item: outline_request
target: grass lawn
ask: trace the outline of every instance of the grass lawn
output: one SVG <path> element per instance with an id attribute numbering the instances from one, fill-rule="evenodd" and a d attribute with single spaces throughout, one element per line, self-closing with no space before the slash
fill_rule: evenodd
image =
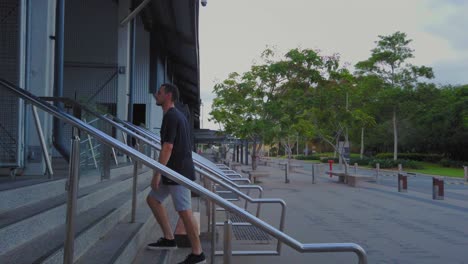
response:
<path id="1" fill-rule="evenodd" d="M 464 172 L 463 168 L 452 168 L 444 167 L 439 164 L 426 162 L 418 162 L 424 169 L 414 169 L 402 168 L 408 172 L 413 172 L 431 175 L 446 176 L 450 177 L 463 178 L 464 176 Z M 314 155 L 333 157 L 333 151 L 328 153 L 317 153 Z M 303 162 L 314 163 L 320 163 L 320 161 L 314 160 L 306 160 Z M 351 158 L 359 158 L 359 154 L 355 153 L 351 153 Z M 363 166 L 365 167 L 372 168 L 369 166 Z M 287 158 L 284 155 L 283 158 Z M 396 169 L 398 168 L 393 168 Z"/>
<path id="2" fill-rule="evenodd" d="M 421 169 L 403 169 L 406 171 L 410 172 L 414 172 L 426 174 L 436 175 L 453 177 L 462 178 L 464 177 L 464 172 L 463 168 L 450 168 L 444 167 L 438 164 L 431 163 L 425 162 L 418 162 L 425 168 Z"/>

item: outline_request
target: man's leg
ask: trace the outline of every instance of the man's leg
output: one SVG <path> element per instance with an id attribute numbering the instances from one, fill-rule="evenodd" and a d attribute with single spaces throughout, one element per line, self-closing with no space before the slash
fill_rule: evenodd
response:
<path id="1" fill-rule="evenodd" d="M 202 253 L 202 249 L 198 233 L 198 227 L 194 221 L 191 206 L 191 195 L 190 190 L 180 185 L 170 186 L 172 198 L 175 208 L 183 222 L 187 235 L 192 247 L 192 253 L 196 255 L 200 255 Z"/>
<path id="2" fill-rule="evenodd" d="M 198 255 L 202 254 L 202 249 L 198 233 L 198 229 L 197 225 L 194 221 L 193 217 L 192 210 L 183 210 L 185 211 L 180 211 L 178 212 L 184 224 L 185 229 L 188 237 L 190 241 L 192 248 L 192 253 Z"/>
<path id="3" fill-rule="evenodd" d="M 165 239 L 173 240 L 174 238 L 168 218 L 167 212 L 165 208 L 161 203 L 151 196 L 147 196 L 147 202 L 153 213 L 162 230 Z"/>

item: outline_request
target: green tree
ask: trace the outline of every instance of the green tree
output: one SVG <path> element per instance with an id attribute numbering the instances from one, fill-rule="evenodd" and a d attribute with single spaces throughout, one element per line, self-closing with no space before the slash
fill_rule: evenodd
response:
<path id="1" fill-rule="evenodd" d="M 416 66 L 409 63 L 408 60 L 414 57 L 413 50 L 408 45 L 413 41 L 408 39 L 406 34 L 402 32 L 397 32 L 388 36 L 383 36 L 379 35 L 379 39 L 376 43 L 377 47 L 372 50 L 370 58 L 364 61 L 359 62 L 355 65 L 357 75 L 373 75 L 378 76 L 384 80 L 389 85 L 390 89 L 412 89 L 418 83 L 420 78 L 425 78 L 430 79 L 434 77 L 432 68 L 423 66 Z M 400 106 L 398 98 L 392 101 L 393 106 L 392 115 L 392 122 L 394 142 L 394 159 L 397 160 L 398 150 L 398 140 L 397 117 L 397 112 Z"/>
<path id="2" fill-rule="evenodd" d="M 407 97 L 411 97 L 411 106 L 407 110 L 407 116 L 404 125 L 408 126 L 410 132 L 406 134 L 402 141 L 406 151 L 427 152 L 444 154 L 452 159 L 463 160 L 468 160 L 466 148 L 468 148 L 468 116 L 468 86 L 462 86 L 454 87 L 450 86 L 442 87 L 437 87 L 433 84 L 421 84 L 412 91 Z"/>
<path id="3" fill-rule="evenodd" d="M 321 69 L 324 67 L 323 61 L 317 52 L 309 49 L 292 49 L 285 54 L 283 60 L 272 63 L 272 67 L 278 74 L 281 78 L 282 82 L 273 96 L 274 100 L 269 105 L 269 109 L 272 109 L 272 117 L 276 124 L 277 130 L 276 136 L 278 140 L 284 147 L 290 160 L 292 156 L 292 150 L 298 136 L 304 136 L 301 126 L 301 122 L 304 117 L 304 111 L 314 98 L 314 85 L 322 81 Z M 308 129 L 314 130 L 313 126 Z"/>
<path id="4" fill-rule="evenodd" d="M 271 144 L 276 137 L 277 129 L 277 124 L 273 118 L 275 111 L 278 111 L 275 105 L 273 98 L 281 84 L 283 78 L 279 75 L 282 70 L 281 65 L 274 64 L 272 59 L 276 53 L 268 47 L 262 54 L 263 63 L 258 65 L 252 65 L 251 70 L 241 75 L 237 73 L 230 74 L 229 78 L 215 85 L 213 92 L 215 93 L 216 97 L 213 102 L 211 114 L 211 120 L 214 120 L 223 126 L 224 131 L 238 138 L 247 139 L 253 143 L 252 152 L 252 168 L 255 170 L 257 166 L 257 155 L 263 143 Z"/>
<path id="5" fill-rule="evenodd" d="M 377 76 L 371 75 L 369 76 L 361 76 L 355 79 L 356 86 L 352 94 L 351 101 L 351 109 L 357 109 L 355 116 L 355 121 L 353 125 L 354 138 L 356 142 L 360 140 L 360 157 L 363 158 L 364 154 L 365 145 L 364 141 L 365 137 L 365 131 L 376 126 L 375 109 L 375 104 L 378 100 L 378 96 L 383 87 L 383 80 Z"/>

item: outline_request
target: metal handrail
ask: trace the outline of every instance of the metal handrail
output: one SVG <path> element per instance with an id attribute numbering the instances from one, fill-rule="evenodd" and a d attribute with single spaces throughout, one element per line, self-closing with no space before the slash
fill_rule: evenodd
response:
<path id="1" fill-rule="evenodd" d="M 266 199 L 262 198 L 263 190 L 259 185 L 238 185 L 232 182 L 234 180 L 224 176 L 223 172 L 217 168 L 214 169 L 207 165 L 210 161 L 199 155 L 193 152 L 192 152 L 197 158 L 203 160 L 194 162 L 201 165 L 200 167 L 211 169 L 211 171 L 205 171 L 199 168 L 195 168 L 197 172 L 208 178 L 212 181 L 236 194 L 245 200 L 245 204 L 244 208 L 246 211 L 248 207 L 248 203 L 257 204 L 256 217 L 260 217 L 261 204 L 279 204 L 281 208 L 279 226 L 279 231 L 284 231 L 286 208 L 286 203 L 281 199 L 276 199 L 270 198 Z M 82 120 L 89 125 L 100 120 L 105 122 L 127 134 L 137 139 L 137 142 L 143 142 L 149 145 L 159 151 L 161 150 L 160 139 L 154 134 L 131 123 L 123 121 L 109 114 L 102 115 L 72 99 L 66 98 L 59 98 L 41 97 L 41 99 L 53 101 L 60 101 L 78 108 L 81 112 L 83 111 L 95 117 L 92 121 L 88 122 Z M 259 190 L 259 197 L 256 199 L 240 191 L 240 189 L 255 189 Z M 280 254 L 281 250 L 281 242 L 277 239 L 276 254 Z M 138 131 L 146 136 L 146 138 L 133 131 Z M 134 219 L 134 209 L 132 206 L 132 219 Z M 135 171 L 133 175 L 137 175 Z M 136 204 L 134 200 L 132 204 Z M 137 185 L 134 182 L 134 187 Z M 124 136 L 124 142 L 126 137 Z M 251 182 L 247 179 L 249 183 Z M 223 180 L 228 182 L 223 182 Z M 229 185 L 231 184 L 236 186 Z"/>
<path id="2" fill-rule="evenodd" d="M 102 115 L 72 99 L 67 98 L 45 97 L 41 97 L 41 99 L 53 101 L 58 101 L 78 107 L 80 111 L 84 111 L 88 113 L 118 129 L 122 130 L 122 133 L 128 134 L 149 145 L 157 150 L 161 151 L 160 140 L 154 134 L 130 123 L 121 120 L 109 114 Z M 209 170 L 212 175 L 205 174 L 207 173 L 203 171 L 198 171 L 211 179 L 216 176 L 221 178 L 237 189 L 257 189 L 259 193 L 258 199 L 254 202 L 258 204 L 256 216 L 259 217 L 260 211 L 260 207 L 262 200 L 263 188 L 257 185 L 237 185 L 234 181 L 244 180 L 250 183 L 250 179 L 231 179 L 225 176 L 222 172 L 214 171 L 208 167 L 202 162 L 194 160 L 196 165 Z M 245 203 L 245 210 L 247 210 L 248 202 L 254 203 L 250 196 Z M 143 137 L 135 131 L 145 134 L 147 138 Z M 226 188 L 233 189 L 229 186 L 226 186 Z M 285 210 L 282 210 L 283 215 Z M 126 137 L 124 136 L 124 142 Z M 112 148 L 113 152 L 114 148 Z"/>
<path id="3" fill-rule="evenodd" d="M 260 215 L 260 205 L 263 203 L 276 203 L 281 205 L 280 231 L 284 230 L 284 227 L 286 204 L 282 199 L 262 199 L 263 187 L 256 185 L 238 185 L 232 181 L 235 180 L 227 178 L 219 169 L 211 167 L 205 164 L 212 162 L 193 152 L 192 153 L 200 160 L 195 160 L 196 165 L 208 171 L 197 168 L 195 170 L 225 188 L 228 189 L 246 200 L 245 208 L 247 211 L 247 202 L 258 204 L 256 214 L 258 218 Z M 87 124 L 89 124 L 101 120 L 107 123 L 140 140 L 159 151 L 161 150 L 160 139 L 154 134 L 135 125 L 121 120 L 109 114 L 101 115 L 85 106 L 81 105 L 80 103 L 68 98 L 62 98 L 63 101 L 78 107 L 84 111 L 97 117 Z M 258 199 L 252 198 L 238 189 L 256 189 L 259 191 L 259 195 Z M 133 131 L 138 131 L 146 135 L 149 138 L 145 138 Z M 44 99 L 56 101 L 61 98 L 51 98 L 43 97 Z M 224 181 L 219 180 L 220 176 Z"/>
<path id="4" fill-rule="evenodd" d="M 160 138 L 158 137 L 153 133 L 147 130 L 137 126 L 129 122 L 123 121 L 119 119 L 114 117 L 114 121 L 115 120 L 119 122 L 128 128 L 131 129 L 136 132 L 144 135 L 151 140 L 157 143 L 158 144 L 160 144 Z M 219 176 L 223 176 L 224 177 L 225 175 L 219 168 L 208 166 L 207 167 L 206 162 L 212 162 L 205 158 L 195 152 L 192 152 L 192 156 L 196 165 L 201 167 L 206 170 L 210 171 L 210 172 Z"/>
<path id="5" fill-rule="evenodd" d="M 245 200 L 245 210 L 247 210 L 248 203 L 257 204 L 256 217 L 260 217 L 261 204 L 279 204 L 281 208 L 279 227 L 280 231 L 284 231 L 286 210 L 286 204 L 283 199 L 267 198 L 268 199 L 262 198 L 262 193 L 263 189 L 259 186 L 255 185 L 237 185 L 238 189 L 237 189 L 216 177 L 216 175 L 222 176 L 223 174 L 218 168 L 214 169 L 206 164 L 212 162 L 206 159 L 205 161 L 198 161 L 197 164 L 201 164 L 203 168 L 210 168 L 212 171 L 205 171 L 196 167 L 196 171 L 222 187 L 228 189 Z M 71 99 L 66 99 L 67 103 L 72 103 L 80 108 L 96 117 L 92 122 L 87 122 L 90 124 L 98 120 L 102 120 L 115 127 L 120 129 L 134 137 L 148 144 L 157 150 L 161 150 L 160 140 L 157 136 L 150 132 L 134 125 L 130 123 L 121 121 L 121 122 L 125 127 L 118 126 L 120 125 L 111 119 L 113 118 L 110 114 L 100 115 L 92 110 Z M 238 190 L 241 189 L 259 189 L 259 198 L 256 199 Z M 131 132 L 139 129 L 152 140 L 150 141 L 146 140 L 139 134 Z M 281 253 L 281 244 L 279 240 L 277 242 L 277 253 Z M 193 154 L 200 159 L 205 159 L 205 158 L 193 152 Z M 129 129 L 125 129 L 126 126 Z M 233 180 L 228 178 L 226 179 Z"/>
<path id="6" fill-rule="evenodd" d="M 140 140 L 144 143 L 149 145 L 159 150 L 161 149 L 160 143 L 160 139 L 156 137 L 153 133 L 134 125 L 128 122 L 123 121 L 118 118 L 111 115 L 110 114 L 102 115 L 87 107 L 74 100 L 67 98 L 45 97 L 39 97 L 42 99 L 49 101 L 59 101 L 68 104 L 74 105 L 87 112 L 115 127 L 121 130 L 125 133 Z M 262 187 L 257 185 L 238 185 L 233 181 L 245 181 L 250 183 L 250 179 L 231 179 L 225 176 L 222 172 L 218 170 L 214 170 L 204 164 L 204 161 L 200 163 L 199 159 L 204 158 L 193 152 L 191 153 L 195 155 L 194 160 L 195 165 L 201 167 L 206 170 L 217 176 L 223 178 L 227 182 L 233 186 L 240 189 L 257 189 L 261 194 L 263 191 Z M 147 137 L 141 137 L 140 134 L 142 134 Z M 260 199 L 261 195 L 260 193 L 259 197 Z"/>
<path id="7" fill-rule="evenodd" d="M 301 253 L 338 252 L 354 252 L 358 256 L 360 264 L 367 264 L 367 256 L 365 251 L 360 245 L 353 243 L 323 243 L 303 244 L 260 219 L 257 218 L 236 205 L 211 192 L 203 187 L 180 174 L 166 167 L 147 156 L 111 137 L 101 131 L 62 111 L 56 107 L 47 103 L 30 93 L 6 81 L 0 79 L 0 83 L 21 98 L 52 115 L 93 136 L 104 144 L 112 146 L 152 169 L 157 171 L 165 175 L 170 179 L 196 193 L 202 197 L 215 203 L 232 213 L 240 215 L 252 224 L 262 230 Z"/>

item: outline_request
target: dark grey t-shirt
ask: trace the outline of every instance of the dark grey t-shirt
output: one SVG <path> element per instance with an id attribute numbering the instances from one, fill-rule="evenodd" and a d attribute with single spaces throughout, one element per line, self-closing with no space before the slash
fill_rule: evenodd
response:
<path id="1" fill-rule="evenodd" d="M 183 114 L 179 110 L 172 106 L 164 115 L 160 134 L 161 136 L 161 144 L 168 143 L 172 143 L 173 147 L 171 156 L 167 164 L 168 167 L 186 177 L 192 180 L 195 180 L 195 172 L 192 157 L 192 150 L 190 136 L 190 131 L 187 120 Z M 163 176 L 162 179 L 163 184 L 177 184 L 177 183 Z"/>

